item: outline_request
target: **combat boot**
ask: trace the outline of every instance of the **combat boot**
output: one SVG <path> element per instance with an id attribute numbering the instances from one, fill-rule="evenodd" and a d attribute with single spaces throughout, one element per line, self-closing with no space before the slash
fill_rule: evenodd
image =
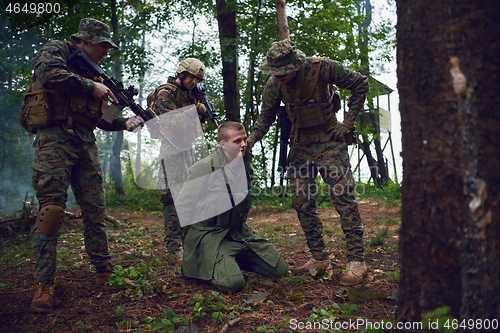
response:
<path id="1" fill-rule="evenodd" d="M 96 285 L 99 286 L 104 286 L 106 282 L 110 279 L 110 277 L 113 272 L 114 268 L 113 264 L 109 263 L 108 264 L 96 268 L 96 272 L 95 276 L 96 280 Z"/>
<path id="2" fill-rule="evenodd" d="M 331 264 L 331 260 L 328 258 L 324 260 L 317 260 L 313 258 L 314 259 L 310 259 L 307 263 L 300 267 L 292 269 L 290 270 L 296 275 L 297 275 L 313 271 L 319 272 L 323 273 L 327 271 Z"/>
<path id="3" fill-rule="evenodd" d="M 365 262 L 351 261 L 348 265 L 347 271 L 342 276 L 340 279 L 340 284 L 344 286 L 349 286 L 357 284 L 361 282 L 367 273 L 367 268 Z"/>
<path id="4" fill-rule="evenodd" d="M 54 302 L 54 283 L 44 283 L 42 284 L 37 284 L 36 287 L 34 296 L 32 300 L 31 306 L 31 310 L 35 312 L 49 313 L 52 309 Z"/>

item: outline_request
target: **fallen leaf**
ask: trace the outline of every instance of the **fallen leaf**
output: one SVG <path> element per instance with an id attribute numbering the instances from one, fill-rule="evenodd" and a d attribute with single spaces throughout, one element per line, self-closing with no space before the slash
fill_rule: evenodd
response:
<path id="1" fill-rule="evenodd" d="M 350 300 L 355 301 L 359 301 L 366 302 L 371 301 L 375 299 L 386 299 L 388 298 L 385 294 L 381 293 L 374 293 L 372 289 L 368 289 L 363 285 L 356 289 L 352 289 L 347 291 Z"/>
<path id="2" fill-rule="evenodd" d="M 266 300 L 269 293 L 265 292 L 259 292 L 249 297 L 249 298 L 243 301 L 246 303 L 252 305 L 256 305 L 261 303 L 265 300 Z"/>
<path id="3" fill-rule="evenodd" d="M 270 293 L 274 295 L 278 295 L 283 297 L 287 296 L 287 294 L 279 285 L 275 285 L 272 289 Z"/>
<path id="4" fill-rule="evenodd" d="M 282 289 L 281 286 L 277 285 L 275 285 L 271 291 L 271 294 L 278 295 L 292 301 L 303 301 L 303 298 L 299 296 L 295 295 L 289 294 Z"/>

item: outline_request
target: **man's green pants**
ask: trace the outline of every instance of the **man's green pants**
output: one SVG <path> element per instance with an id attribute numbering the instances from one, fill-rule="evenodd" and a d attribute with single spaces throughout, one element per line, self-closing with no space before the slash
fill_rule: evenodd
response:
<path id="1" fill-rule="evenodd" d="M 243 290 L 245 285 L 245 281 L 242 273 L 242 269 L 248 271 L 255 272 L 267 277 L 273 277 L 278 278 L 286 275 L 288 271 L 288 265 L 281 256 L 276 267 L 271 266 L 262 259 L 251 249 L 243 242 L 236 241 L 224 238 L 221 243 L 217 257 L 215 262 L 215 266 L 211 283 L 219 289 L 228 292 L 237 292 Z"/>

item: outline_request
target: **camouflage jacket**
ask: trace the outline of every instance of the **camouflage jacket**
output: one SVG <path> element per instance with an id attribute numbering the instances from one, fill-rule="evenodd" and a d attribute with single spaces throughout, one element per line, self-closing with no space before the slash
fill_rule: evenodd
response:
<path id="1" fill-rule="evenodd" d="M 191 105 L 195 105 L 199 102 L 192 92 L 186 89 L 176 82 L 176 77 L 169 77 L 164 87 L 157 92 L 156 99 L 153 110 L 156 114 L 160 115 L 170 111 L 174 110 Z M 200 114 L 199 116 L 202 123 L 204 120 Z"/>
<path id="2" fill-rule="evenodd" d="M 369 86 L 367 77 L 357 72 L 351 71 L 343 67 L 342 63 L 325 58 L 321 58 L 322 63 L 318 80 L 323 82 L 325 86 L 332 84 L 340 88 L 348 89 L 352 92 L 348 102 L 349 110 L 345 118 L 354 122 L 358 113 L 362 110 L 366 96 L 369 90 Z M 259 141 L 268 132 L 269 128 L 276 119 L 278 108 L 283 97 L 281 91 L 281 83 L 272 75 L 268 80 L 263 92 L 263 100 L 260 114 L 252 129 L 248 140 L 254 142 Z M 305 75 L 311 69 L 311 58 L 307 58 L 303 66 L 305 66 Z"/>
<path id="3" fill-rule="evenodd" d="M 180 85 L 176 81 L 176 77 L 169 76 L 166 84 L 157 92 L 155 105 L 154 110 L 156 114 L 160 115 L 173 110 L 196 103 L 196 99 L 192 93 Z"/>
<path id="4" fill-rule="evenodd" d="M 162 127 L 162 132 L 173 141 L 182 146 L 182 142 L 192 143 L 193 135 L 203 134 L 198 131 L 193 118 L 197 114 L 200 122 L 203 123 L 205 120 L 203 116 L 196 112 L 195 106 L 198 102 L 193 93 L 176 82 L 176 77 L 169 77 L 167 83 L 157 88 L 153 110 L 160 118 L 161 123 L 164 119 L 167 122 L 166 127 Z M 162 140 L 162 148 L 167 150 L 164 152 L 174 151 L 170 144 L 166 144 Z M 170 113 L 168 118 L 160 116 L 176 110 L 180 112 Z"/>

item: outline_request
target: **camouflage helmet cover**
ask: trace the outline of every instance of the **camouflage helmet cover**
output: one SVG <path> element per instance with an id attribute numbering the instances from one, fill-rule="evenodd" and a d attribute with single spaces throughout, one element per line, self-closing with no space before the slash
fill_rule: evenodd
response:
<path id="1" fill-rule="evenodd" d="M 206 68 L 204 64 L 199 60 L 195 58 L 186 58 L 186 59 L 180 62 L 177 68 L 176 72 L 179 74 L 184 72 L 188 72 L 202 80 L 205 78 L 206 72 Z"/>
<path id="2" fill-rule="evenodd" d="M 83 18 L 80 22 L 79 28 L 79 32 L 70 36 L 73 40 L 80 39 L 84 40 L 92 44 L 98 44 L 102 42 L 106 42 L 110 44 L 113 48 L 118 49 L 118 47 L 111 39 L 110 27 L 106 24 L 102 22 L 92 18 Z"/>
<path id="3" fill-rule="evenodd" d="M 259 65 L 259 69 L 265 74 L 272 75 L 285 75 L 291 72 L 297 71 L 305 61 L 306 55 L 301 51 L 296 48 L 295 44 L 288 39 L 287 39 L 276 42 L 273 42 L 269 48 L 266 56 Z"/>

